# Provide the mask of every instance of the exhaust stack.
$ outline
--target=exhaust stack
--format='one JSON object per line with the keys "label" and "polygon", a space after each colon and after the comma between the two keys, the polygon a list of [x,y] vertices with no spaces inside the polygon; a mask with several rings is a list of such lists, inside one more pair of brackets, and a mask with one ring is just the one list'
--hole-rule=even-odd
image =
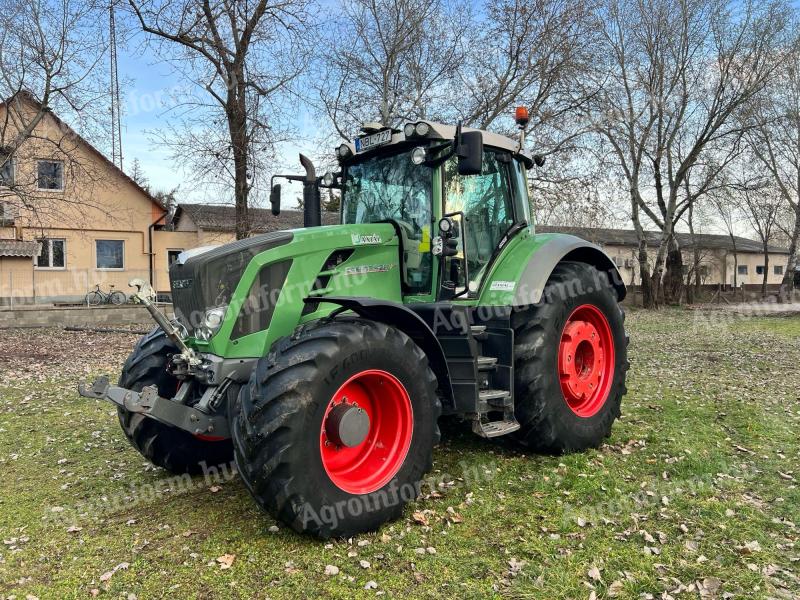
{"label": "exhaust stack", "polygon": [[320,191],[314,166],[311,160],[303,154],[299,154],[299,159],[306,172],[305,178],[303,182],[304,227],[317,227],[321,225],[321,204]]}

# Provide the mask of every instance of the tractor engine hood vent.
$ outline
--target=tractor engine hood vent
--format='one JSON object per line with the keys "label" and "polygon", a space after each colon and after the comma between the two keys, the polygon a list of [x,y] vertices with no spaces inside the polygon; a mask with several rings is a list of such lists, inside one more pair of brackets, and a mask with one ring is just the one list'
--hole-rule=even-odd
{"label": "tractor engine hood vent", "polygon": [[257,236],[241,240],[190,256],[182,263],[176,262],[171,265],[169,273],[175,315],[186,328],[190,336],[195,336],[195,330],[201,326],[206,311],[211,308],[228,305],[245,269],[254,256],[270,249],[292,242],[293,234],[287,231],[281,231]]}

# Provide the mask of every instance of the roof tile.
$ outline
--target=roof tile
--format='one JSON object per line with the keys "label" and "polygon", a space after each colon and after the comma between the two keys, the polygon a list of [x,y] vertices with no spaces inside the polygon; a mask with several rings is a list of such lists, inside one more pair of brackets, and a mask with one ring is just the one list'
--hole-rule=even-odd
{"label": "roof tile", "polygon": [[[235,207],[230,205],[196,204],[180,203],[176,219],[180,219],[181,213],[185,212],[198,227],[207,231],[216,231],[231,232],[235,231],[236,219]],[[270,210],[261,208],[250,208],[249,211],[253,233],[262,233],[299,228],[303,227],[303,212],[296,210],[282,210],[279,216],[273,216]],[[339,224],[339,213],[322,212],[322,225]]]}
{"label": "roof tile", "polygon": [[0,256],[7,257],[35,257],[39,255],[40,251],[40,243],[33,241],[5,240],[0,240]]}
{"label": "roof tile", "polygon": [[[638,240],[635,230],[536,225],[536,232],[541,233],[564,233],[574,235],[601,245],[609,245],[638,246]],[[705,249],[721,249],[734,251],[734,244],[729,235],[715,234],[701,234],[697,233],[694,237],[699,247]],[[748,253],[763,253],[762,242],[738,236],[734,236],[736,251]],[[693,247],[692,235],[686,233],[675,233],[679,246],[688,249]],[[647,246],[652,247],[658,247],[661,239],[661,232],[651,231],[646,231]],[[771,253],[788,254],[788,249],[771,245],[768,248]]]}

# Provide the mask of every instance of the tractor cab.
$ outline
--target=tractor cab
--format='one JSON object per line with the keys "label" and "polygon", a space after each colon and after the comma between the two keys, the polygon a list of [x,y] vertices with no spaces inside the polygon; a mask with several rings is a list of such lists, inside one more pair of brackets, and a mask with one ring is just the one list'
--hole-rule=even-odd
{"label": "tractor cab", "polygon": [[343,144],[336,150],[342,171],[327,176],[327,182],[341,192],[342,224],[393,223],[402,241],[402,282],[405,295],[412,301],[417,297],[441,299],[464,298],[476,295],[503,241],[519,231],[529,228],[530,212],[526,173],[533,160],[521,151],[518,142],[497,134],[421,121],[407,124],[402,131],[365,126],[364,135],[351,144]]}
{"label": "tractor cab", "polygon": [[[424,121],[406,124],[402,130],[384,127],[378,124],[364,124],[361,135],[351,143],[343,143],[335,150],[340,170],[318,178],[309,160],[300,156],[307,175],[278,175],[274,177],[304,182],[305,227],[319,225],[320,188],[329,188],[340,195],[342,225],[392,224],[400,241],[400,274],[404,302],[476,298],[496,258],[511,238],[523,231],[531,232],[530,208],[526,172],[539,158],[524,153],[522,142],[494,133]],[[273,214],[280,212],[280,185],[272,185]]]}

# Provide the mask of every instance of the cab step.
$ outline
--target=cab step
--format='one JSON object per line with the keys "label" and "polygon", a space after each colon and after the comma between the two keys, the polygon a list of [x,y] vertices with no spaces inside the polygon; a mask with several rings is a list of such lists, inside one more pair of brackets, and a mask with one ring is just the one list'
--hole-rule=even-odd
{"label": "cab step", "polygon": [[496,365],[498,360],[496,357],[484,356],[478,356],[477,361],[478,370],[483,371],[490,370],[494,369]]}
{"label": "cab step", "polygon": [[486,331],[486,326],[482,325],[471,325],[471,333],[474,339],[482,341],[488,337],[488,333]]}
{"label": "cab step", "polygon": [[521,425],[514,419],[508,419],[497,421],[483,422],[478,418],[472,422],[472,429],[475,434],[485,438],[493,438],[508,434],[518,430]]}
{"label": "cab step", "polygon": [[513,414],[513,403],[511,394],[508,390],[490,389],[479,390],[479,412],[484,413],[491,411],[501,411]]}
{"label": "cab step", "polygon": [[491,403],[493,404],[497,401],[501,401],[506,399],[510,399],[511,394],[508,390],[492,389],[479,390],[479,400]]}

